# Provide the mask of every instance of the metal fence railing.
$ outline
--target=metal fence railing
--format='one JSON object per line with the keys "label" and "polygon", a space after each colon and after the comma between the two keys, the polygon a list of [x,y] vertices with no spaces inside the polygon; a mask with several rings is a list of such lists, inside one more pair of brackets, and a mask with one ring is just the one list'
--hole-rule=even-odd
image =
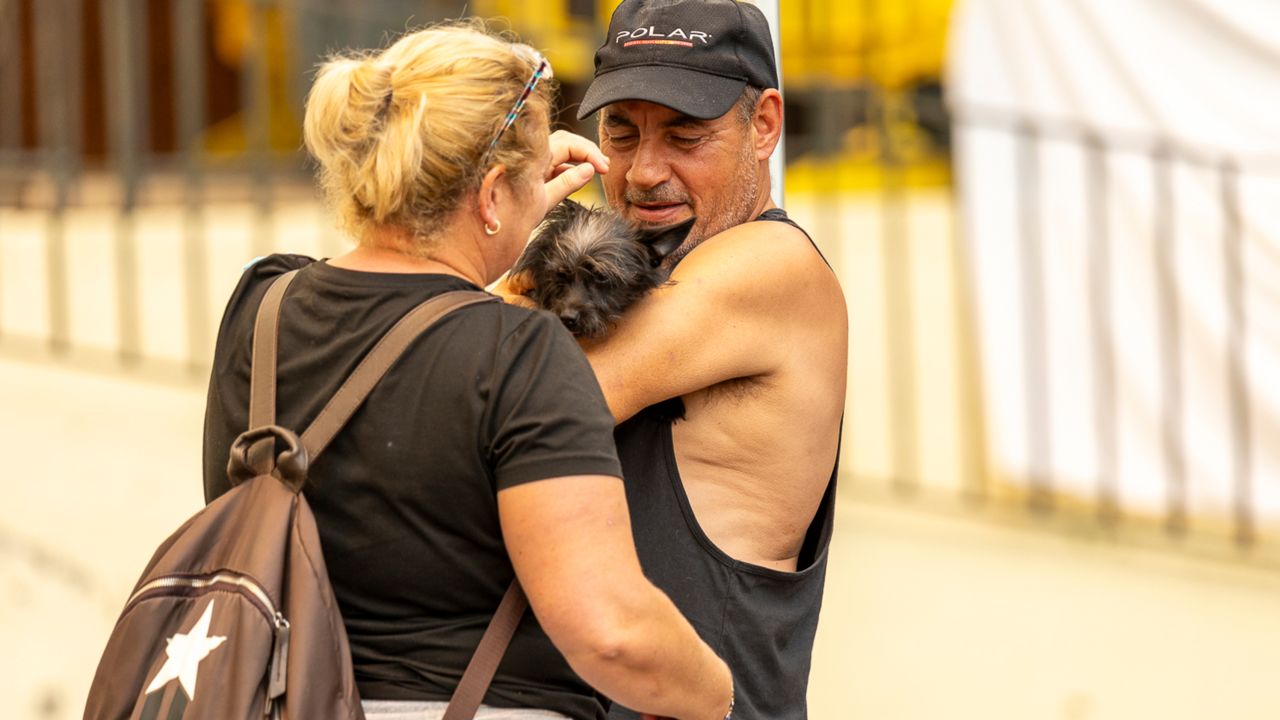
{"label": "metal fence railing", "polygon": [[[1125,506],[1114,399],[1121,381],[1113,352],[1116,273],[1107,250],[1122,241],[1105,221],[1113,201],[1108,159],[1120,153],[1148,158],[1152,168],[1154,249],[1148,261],[1157,272],[1160,387],[1163,508],[1158,523],[1179,542],[1202,533],[1189,498],[1200,479],[1186,462],[1188,411],[1180,355],[1187,320],[1177,299],[1174,168],[1190,164],[1218,174],[1229,369],[1219,390],[1230,410],[1231,474],[1230,543],[1259,558],[1277,546],[1259,531],[1255,432],[1244,343],[1248,326],[1239,181],[1250,167],[1160,138],[1136,137],[1030,117],[973,110],[955,118],[956,131],[982,126],[1005,135],[1013,145],[1021,333],[1028,466],[1019,503],[1002,503],[991,455],[974,279],[978,274],[948,193],[952,123],[941,94],[941,21],[921,9],[946,3],[812,2],[781,6],[788,103],[789,196],[842,271],[854,313],[873,306],[854,338],[859,362],[879,356],[851,391],[844,467],[856,485],[882,485],[907,498],[937,487],[974,510],[999,507],[1115,535],[1140,524]],[[68,358],[85,350],[83,313],[109,307],[111,333],[98,332],[95,346],[128,367],[169,363],[198,378],[208,362],[221,302],[245,259],[277,250],[331,252],[337,240],[315,208],[313,184],[299,145],[301,104],[314,62],[333,48],[375,46],[409,26],[477,10],[464,2],[317,0],[0,0],[0,238],[0,351],[34,345]],[[1075,146],[1086,156],[1088,282],[1080,291],[1088,306],[1092,423],[1072,430],[1087,438],[1098,459],[1092,490],[1066,498],[1060,480],[1051,379],[1070,369],[1055,365],[1048,338],[1040,143],[1048,138]],[[180,339],[165,353],[154,352],[155,305],[170,305]],[[174,292],[161,297],[146,287],[156,271],[142,271],[156,247],[163,247]],[[522,4],[521,14],[585,14],[583,2]],[[104,237],[103,265],[86,267],[83,234],[91,230]],[[76,298],[85,277],[111,278],[89,302]],[[921,226],[921,196],[938,197],[937,223]],[[932,356],[931,321],[948,340],[945,363]],[[168,210],[160,242],[147,239],[157,206]],[[875,258],[874,288],[861,286],[860,264],[865,257]],[[858,409],[872,392],[883,398],[869,413]],[[946,483],[929,480],[941,463],[951,473]],[[597,3],[597,29],[607,20],[608,3]],[[930,294],[931,277],[943,279],[947,292]],[[852,206],[865,206],[866,223],[847,214]],[[568,87],[564,99],[570,104],[582,88]],[[938,437],[949,447],[940,463]]]}
{"label": "metal fence railing", "polygon": [[[87,207],[111,207],[114,339],[112,351],[125,365],[154,360],[145,347],[138,223],[141,211],[158,205],[182,208],[181,265],[186,349],[181,358],[166,358],[195,369],[209,357],[213,325],[207,262],[210,208],[231,199],[252,205],[251,253],[259,256],[275,249],[273,218],[282,199],[310,195],[308,170],[299,148],[301,105],[314,63],[335,48],[375,46],[415,22],[461,15],[465,2],[396,0],[372,4],[337,0],[113,0],[101,3],[78,0],[0,0],[0,96],[7,99],[0,117],[0,233],[7,220],[10,240],[34,218],[39,224],[41,302],[16,307],[11,293],[6,314],[0,305],[0,338],[11,344],[42,344],[54,354],[67,355],[84,349],[74,336],[68,218]],[[14,315],[29,315],[34,305],[45,315],[35,332],[14,329]],[[8,280],[31,271],[10,265]]]}

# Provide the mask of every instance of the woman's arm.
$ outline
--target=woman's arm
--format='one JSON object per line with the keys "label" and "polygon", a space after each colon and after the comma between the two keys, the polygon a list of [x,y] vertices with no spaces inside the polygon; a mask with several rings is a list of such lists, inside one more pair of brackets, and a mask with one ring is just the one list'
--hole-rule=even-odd
{"label": "woman's arm", "polygon": [[583,475],[528,482],[498,492],[500,520],[507,549],[534,612],[550,639],[584,680],[615,701],[641,712],[686,720],[723,720],[729,708],[732,690],[729,669],[700,638],[670,600],[644,577],[634,548],[623,485],[614,477]]}

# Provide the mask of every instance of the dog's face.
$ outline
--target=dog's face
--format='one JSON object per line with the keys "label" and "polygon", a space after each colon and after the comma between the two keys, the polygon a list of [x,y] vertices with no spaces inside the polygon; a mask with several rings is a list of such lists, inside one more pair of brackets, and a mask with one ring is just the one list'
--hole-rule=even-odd
{"label": "dog's face", "polygon": [[667,273],[661,266],[663,260],[683,243],[697,218],[664,228],[642,229],[631,225],[612,212],[602,209],[590,209],[567,199],[549,213],[511,272],[510,286],[559,318],[571,332],[580,337],[597,337],[607,331],[626,309],[645,293],[667,281]]}

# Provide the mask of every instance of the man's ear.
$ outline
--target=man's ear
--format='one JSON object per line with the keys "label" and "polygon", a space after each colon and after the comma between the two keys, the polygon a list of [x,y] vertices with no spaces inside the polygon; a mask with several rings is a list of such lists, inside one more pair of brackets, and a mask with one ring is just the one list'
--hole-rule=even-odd
{"label": "man's ear", "polygon": [[755,113],[752,120],[757,160],[767,160],[773,153],[782,136],[784,114],[782,97],[778,90],[769,88],[763,91],[758,101]]}
{"label": "man's ear", "polygon": [[671,226],[657,229],[641,231],[641,241],[649,247],[650,251],[652,264],[656,266],[681,246],[687,238],[697,219],[696,217],[692,217],[682,222]]}

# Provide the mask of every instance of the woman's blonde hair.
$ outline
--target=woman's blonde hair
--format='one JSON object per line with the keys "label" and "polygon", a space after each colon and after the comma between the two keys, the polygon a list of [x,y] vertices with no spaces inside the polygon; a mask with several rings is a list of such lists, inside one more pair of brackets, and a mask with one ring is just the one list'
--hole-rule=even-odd
{"label": "woman's blonde hair", "polygon": [[369,230],[390,227],[406,229],[414,236],[416,251],[426,251],[446,216],[456,209],[466,194],[477,189],[488,167],[502,164],[520,181],[537,155],[535,143],[545,138],[554,91],[551,82],[540,82],[515,121],[489,153],[490,148],[541,59],[529,46],[513,43],[489,31],[481,21],[471,20],[435,25],[406,35],[381,52],[334,56],[321,67],[308,97],[304,122],[304,144],[318,162],[320,182],[344,229],[362,243],[368,242]]}

